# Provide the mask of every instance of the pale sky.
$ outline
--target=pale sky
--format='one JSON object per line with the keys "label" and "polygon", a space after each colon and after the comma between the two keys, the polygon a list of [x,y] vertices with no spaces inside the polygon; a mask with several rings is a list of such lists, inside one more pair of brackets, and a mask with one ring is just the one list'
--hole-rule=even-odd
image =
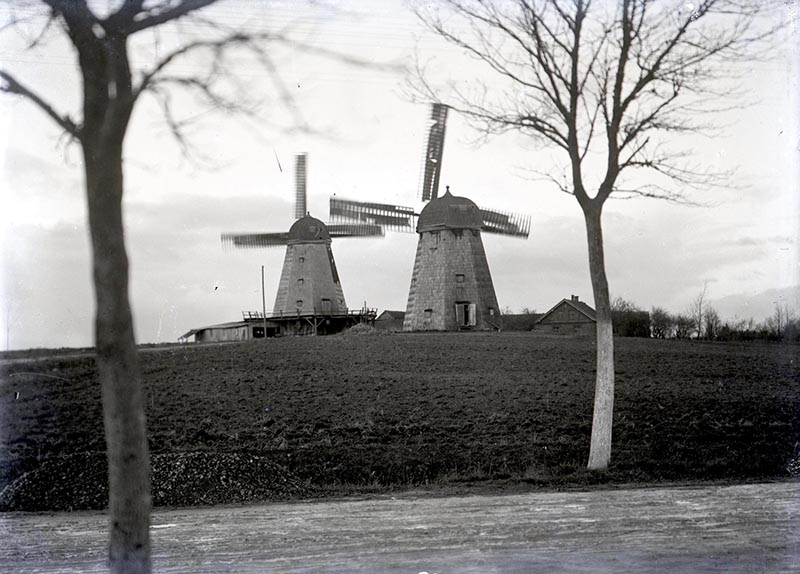
{"label": "pale sky", "polygon": [[[264,69],[246,61],[234,64],[246,92],[263,103],[259,119],[209,113],[192,130],[196,149],[209,158],[205,167],[184,158],[150,99],[139,102],[125,147],[125,212],[135,326],[139,343],[172,342],[191,328],[240,319],[242,310],[261,310],[261,265],[265,265],[267,309],[272,309],[285,249],[222,251],[220,232],[286,231],[293,221],[293,154],[302,151],[309,154],[308,192],[310,213],[326,221],[329,196],[420,207],[416,194],[429,108],[409,101],[403,72],[356,68],[322,57],[274,47],[272,54],[298,109],[319,135],[288,132],[274,128],[287,118]],[[743,297],[800,284],[799,105],[798,55],[787,49],[772,61],[755,64],[745,78],[753,105],[719,118],[726,126],[721,135],[683,139],[698,161],[723,169],[736,168],[738,184],[735,189],[702,191],[691,196],[710,207],[688,207],[652,200],[610,201],[604,211],[607,268],[612,296],[622,296],[646,309],[656,305],[682,312],[706,283],[710,300],[744,301]],[[0,278],[0,349],[93,345],[93,296],[80,149],[66,144],[55,125],[30,103],[0,94],[0,160],[2,267]],[[517,311],[524,306],[541,312],[573,293],[592,304],[584,224],[576,201],[545,182],[533,180],[529,171],[551,165],[558,152],[511,134],[476,144],[476,135],[455,113],[449,117],[441,183],[483,207],[527,213],[533,218],[528,240],[485,234],[484,242],[500,307]],[[338,12],[283,3],[229,0],[208,15],[231,26],[289,25],[304,42],[369,61],[413,65],[415,52],[432,69],[436,79],[482,77],[477,64],[429,35],[400,0],[335,2]],[[333,249],[348,307],[405,310],[417,235],[390,232],[383,238],[334,240]],[[0,33],[1,64],[65,113],[78,109],[79,93],[74,52],[58,35],[36,52],[26,52],[19,36]],[[200,27],[161,30],[161,49],[204,32]],[[133,62],[143,66],[152,61],[152,36],[142,36]],[[177,101],[191,115],[205,109],[191,98]],[[726,311],[746,316],[748,309],[731,304]],[[785,41],[797,43],[797,29],[789,29]],[[203,64],[196,61],[182,64],[184,71]]]}

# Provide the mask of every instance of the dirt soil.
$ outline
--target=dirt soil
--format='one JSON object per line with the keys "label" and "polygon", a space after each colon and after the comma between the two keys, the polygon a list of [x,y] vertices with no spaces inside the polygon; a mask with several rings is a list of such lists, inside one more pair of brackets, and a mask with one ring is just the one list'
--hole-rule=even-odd
{"label": "dirt soil", "polygon": [[[529,574],[536,571],[551,574],[673,574],[677,573],[794,574],[800,561],[800,483],[782,483],[690,488],[665,488],[558,493],[544,492],[508,496],[418,497],[413,494],[357,500],[160,510],[153,514],[152,536],[154,571],[164,574],[238,573],[303,574],[320,572],[346,574]],[[106,572],[107,516],[98,512],[7,514],[0,516],[0,570],[20,574]]]}
{"label": "dirt soil", "polygon": [[[505,483],[532,489],[615,483],[651,484],[674,481],[746,481],[787,477],[797,472],[800,440],[800,346],[616,339],[617,383],[612,464],[607,475],[586,473],[593,393],[595,356],[593,339],[544,337],[528,333],[454,333],[288,338],[209,346],[173,346],[141,354],[153,468],[153,493],[156,506],[175,506],[289,499],[357,493],[386,493],[416,487],[456,489],[472,485]],[[0,363],[0,510],[54,510],[104,507],[106,492],[100,392],[92,355],[65,356],[63,352],[54,357],[14,357]]]}

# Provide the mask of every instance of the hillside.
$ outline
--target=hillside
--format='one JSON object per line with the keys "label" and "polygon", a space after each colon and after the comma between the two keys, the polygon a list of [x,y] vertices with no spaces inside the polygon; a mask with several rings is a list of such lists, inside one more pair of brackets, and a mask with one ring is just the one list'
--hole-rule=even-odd
{"label": "hillside", "polygon": [[[581,485],[598,482],[650,484],[665,481],[744,480],[787,477],[800,441],[800,346],[760,344],[740,345],[689,341],[617,340],[617,385],[613,461],[607,476],[586,473],[593,390],[594,352],[592,339],[554,338],[528,333],[454,333],[288,338],[226,345],[173,347],[142,353],[156,505],[174,506],[307,497],[356,492],[378,492],[429,485],[445,488],[502,481],[527,487]],[[65,357],[4,362],[0,400],[0,510],[102,507],[106,493],[100,396],[92,357]]]}

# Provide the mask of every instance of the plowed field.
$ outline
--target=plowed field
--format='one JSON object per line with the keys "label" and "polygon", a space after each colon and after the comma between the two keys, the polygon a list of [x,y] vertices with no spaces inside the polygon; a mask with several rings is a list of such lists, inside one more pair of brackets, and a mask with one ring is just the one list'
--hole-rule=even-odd
{"label": "plowed field", "polygon": [[[209,346],[173,346],[141,354],[153,467],[154,502],[158,505],[185,505],[300,497],[349,492],[377,492],[426,484],[451,488],[467,483],[560,486],[598,482],[645,483],[723,479],[732,481],[786,477],[796,468],[800,436],[800,346],[621,339],[616,340],[617,383],[612,467],[607,475],[592,475],[583,470],[588,453],[594,378],[594,345],[592,339],[544,337],[526,333],[465,333],[461,334],[406,334],[289,338]],[[92,357],[51,357],[4,361],[0,400],[0,510],[103,507],[105,497],[104,454],[100,393]]]}

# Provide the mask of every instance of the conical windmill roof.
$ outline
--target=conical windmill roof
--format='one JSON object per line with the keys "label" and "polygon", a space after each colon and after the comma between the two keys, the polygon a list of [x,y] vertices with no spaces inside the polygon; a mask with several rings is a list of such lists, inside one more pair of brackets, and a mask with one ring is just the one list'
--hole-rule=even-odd
{"label": "conical windmill roof", "polygon": [[476,204],[467,198],[452,195],[448,189],[444,195],[429,202],[419,215],[417,229],[418,233],[443,229],[481,229],[483,225],[482,215]]}
{"label": "conical windmill roof", "polygon": [[295,222],[289,230],[288,237],[288,241],[330,241],[331,239],[327,226],[321,221],[307,214]]}

